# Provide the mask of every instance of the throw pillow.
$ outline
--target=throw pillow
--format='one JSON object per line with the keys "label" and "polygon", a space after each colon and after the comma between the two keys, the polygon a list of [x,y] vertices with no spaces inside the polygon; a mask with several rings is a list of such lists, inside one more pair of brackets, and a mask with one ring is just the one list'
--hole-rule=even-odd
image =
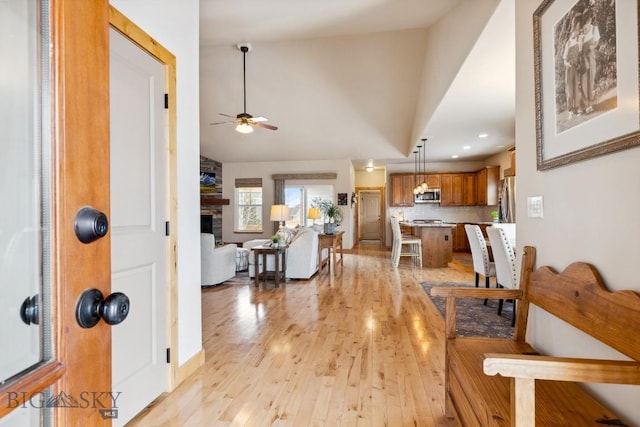
{"label": "throw pillow", "polygon": [[284,238],[284,244],[289,245],[295,237],[296,233],[293,229],[288,228],[284,227],[282,231]]}

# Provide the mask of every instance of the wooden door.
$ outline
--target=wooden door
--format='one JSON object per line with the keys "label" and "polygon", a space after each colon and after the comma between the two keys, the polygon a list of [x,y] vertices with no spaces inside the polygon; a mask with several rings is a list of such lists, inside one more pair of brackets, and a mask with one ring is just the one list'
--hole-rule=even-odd
{"label": "wooden door", "polygon": [[118,417],[113,424],[122,426],[167,389],[167,371],[166,350],[169,346],[167,339],[167,259],[168,249],[165,223],[168,219],[167,186],[167,158],[166,115],[164,105],[165,66],[112,27],[110,31],[111,120],[112,290],[127,294],[135,308],[127,320],[127,327],[113,329],[113,389],[121,393]]}
{"label": "wooden door", "polygon": [[[110,235],[89,243],[82,243],[75,234],[75,217],[82,207],[91,206],[109,216],[109,112],[108,49],[108,4],[106,0],[83,2],[68,0],[53,0],[42,3],[42,22],[48,24],[50,40],[43,48],[50,69],[44,66],[45,82],[40,88],[47,100],[41,130],[46,147],[43,151],[44,171],[51,171],[43,177],[48,198],[42,213],[51,221],[44,244],[51,250],[41,262],[47,265],[45,282],[50,282],[50,299],[42,302],[41,310],[51,322],[52,335],[52,355],[45,358],[38,367],[3,384],[0,391],[0,417],[20,411],[41,404],[39,399],[48,396],[46,412],[58,426],[110,425],[118,396],[111,392],[111,327],[101,320],[94,328],[81,328],[76,319],[76,304],[83,292],[90,288],[98,289],[105,296],[110,295]],[[13,392],[21,404],[16,408],[7,401]],[[34,16],[33,22],[40,21]]]}
{"label": "wooden door", "polygon": [[381,197],[380,192],[374,191],[368,191],[364,192],[361,192],[362,218],[362,240],[381,240],[382,236],[381,229]]}

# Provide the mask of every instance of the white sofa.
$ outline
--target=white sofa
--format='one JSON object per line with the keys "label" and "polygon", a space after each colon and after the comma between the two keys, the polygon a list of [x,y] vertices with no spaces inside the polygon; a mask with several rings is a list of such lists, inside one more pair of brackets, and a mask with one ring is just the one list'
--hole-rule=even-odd
{"label": "white sofa", "polygon": [[[301,227],[296,232],[287,250],[286,269],[286,277],[294,279],[308,279],[314,275],[318,270],[318,231],[309,227]],[[256,239],[244,243],[243,247],[249,249],[270,242],[270,239]],[[255,256],[253,252],[249,254],[249,273],[250,277],[255,277]],[[267,258],[267,269],[274,270],[274,258],[270,254]],[[259,262],[262,262],[261,257]],[[326,249],[324,249],[326,255]]]}
{"label": "white sofa", "polygon": [[200,233],[201,247],[201,286],[208,286],[218,284],[230,279],[236,275],[236,259],[237,245],[232,244],[216,247],[215,242],[215,235],[207,233]]}

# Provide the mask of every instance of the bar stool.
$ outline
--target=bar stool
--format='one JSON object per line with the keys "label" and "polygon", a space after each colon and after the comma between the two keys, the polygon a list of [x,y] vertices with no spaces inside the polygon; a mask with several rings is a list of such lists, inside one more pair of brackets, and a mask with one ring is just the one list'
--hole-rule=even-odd
{"label": "bar stool", "polygon": [[422,266],[422,254],[421,239],[413,236],[402,236],[398,219],[394,217],[391,217],[391,222],[393,238],[392,253],[392,262],[396,268],[399,264],[400,257],[405,256],[411,257],[413,263],[418,266]]}

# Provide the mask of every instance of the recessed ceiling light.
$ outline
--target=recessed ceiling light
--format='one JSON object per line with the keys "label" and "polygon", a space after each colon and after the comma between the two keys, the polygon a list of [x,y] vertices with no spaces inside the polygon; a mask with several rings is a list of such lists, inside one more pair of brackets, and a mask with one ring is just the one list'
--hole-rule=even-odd
{"label": "recessed ceiling light", "polygon": [[459,155],[455,154],[451,156],[451,158],[455,158],[454,159],[459,157]]}
{"label": "recessed ceiling light", "polygon": [[482,133],[477,136],[480,138],[485,138],[489,136],[487,133]]}
{"label": "recessed ceiling light", "polygon": [[471,146],[470,145],[467,145],[463,146],[464,151],[465,150],[467,150],[471,149]]}
{"label": "recessed ceiling light", "polygon": [[368,166],[366,166],[365,169],[367,172],[372,172],[374,169],[374,167],[370,165]]}

